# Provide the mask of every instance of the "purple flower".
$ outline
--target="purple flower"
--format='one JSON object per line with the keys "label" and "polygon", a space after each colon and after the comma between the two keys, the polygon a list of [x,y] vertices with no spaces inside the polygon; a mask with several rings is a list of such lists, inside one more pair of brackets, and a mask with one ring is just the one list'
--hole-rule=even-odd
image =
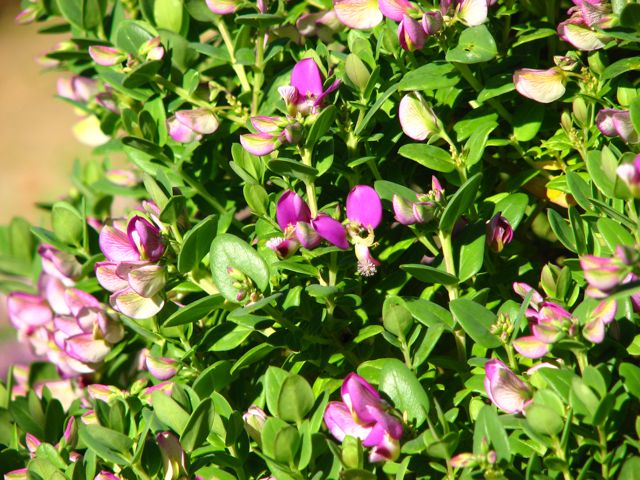
{"label": "purple flower", "polygon": [[411,51],[422,49],[424,46],[426,38],[426,34],[420,22],[407,15],[404,15],[398,26],[397,34],[400,45],[404,50]]}
{"label": "purple flower", "polygon": [[601,133],[608,137],[620,137],[625,143],[632,144],[640,143],[640,137],[635,130],[630,117],[630,112],[626,110],[612,109],[601,109],[596,116],[596,124]]}
{"label": "purple flower", "polygon": [[378,0],[378,5],[381,12],[386,18],[389,18],[397,22],[401,22],[403,18],[412,7],[411,3],[406,0]]}
{"label": "purple flower", "polygon": [[289,107],[291,115],[295,116],[299,113],[305,115],[317,113],[322,108],[325,97],[332,92],[337,89],[340,84],[340,80],[336,80],[325,90],[323,90],[323,82],[321,74],[317,64],[312,58],[306,58],[296,63],[291,74],[291,85],[287,87],[280,87],[279,92]]}
{"label": "purple flower", "polygon": [[444,191],[436,177],[432,175],[432,189],[425,194],[416,194],[417,202],[411,202],[397,195],[393,196],[392,202],[395,218],[398,222],[404,225],[421,224],[428,223],[434,219],[438,211],[442,207],[441,203],[444,197]]}
{"label": "purple flower", "polygon": [[382,206],[380,198],[376,191],[372,187],[365,185],[358,185],[351,190],[347,197],[346,204],[346,211],[347,217],[350,221],[358,224],[368,230],[373,230],[379,225],[382,217]]}
{"label": "purple flower", "polygon": [[597,50],[604,47],[605,43],[609,38],[604,34],[598,31],[610,26],[612,22],[608,5],[599,0],[572,0],[576,6],[571,8],[568,12],[571,16],[566,20],[558,25],[558,34],[561,39],[571,44],[580,50],[587,51]]}
{"label": "purple flower", "polygon": [[498,212],[487,224],[487,235],[486,240],[491,250],[498,253],[502,251],[505,245],[509,244],[513,238],[513,230],[508,220],[499,213]]}
{"label": "purple flower", "polygon": [[283,193],[277,203],[276,212],[276,219],[278,224],[283,232],[290,228],[295,226],[300,221],[308,223],[311,221],[311,215],[310,210],[306,202],[298,195],[294,191],[288,190]]}
{"label": "purple flower", "polygon": [[552,344],[568,335],[573,336],[575,328],[575,320],[571,313],[555,303],[546,301],[538,305],[532,304],[533,308],[528,308],[526,314],[531,322],[531,330],[534,335],[517,338],[513,343],[514,348],[523,356],[534,359],[540,358],[549,352]]}
{"label": "purple flower", "polygon": [[145,355],[145,365],[148,371],[157,379],[163,381],[168,380],[176,375],[177,371],[177,360],[170,358],[152,356],[147,352]]}
{"label": "purple flower", "polygon": [[339,221],[321,212],[317,217],[312,220],[311,224],[313,228],[321,238],[341,249],[348,249],[349,245],[347,239],[347,233],[344,226]]}
{"label": "purple flower", "polygon": [[485,377],[484,384],[486,392],[490,400],[499,408],[507,413],[522,413],[531,398],[532,394],[531,389],[519,378],[501,361],[497,359],[491,359],[485,365]]}
{"label": "purple flower", "polygon": [[364,446],[372,449],[369,456],[370,462],[377,462],[385,460],[394,460],[398,457],[400,448],[399,441],[403,432],[402,422],[386,412],[386,408],[378,393],[367,381],[353,372],[345,378],[341,390],[342,402],[329,402],[324,413],[325,424],[331,433],[341,443],[347,435],[361,439]]}
{"label": "purple flower", "polygon": [[218,129],[219,123],[218,119],[211,111],[204,109],[195,109],[193,110],[184,110],[176,111],[174,115],[167,120],[169,134],[173,140],[182,143],[188,143],[201,140],[204,135],[213,133]]}
{"label": "purple flower", "polygon": [[74,76],[70,78],[60,78],[57,82],[57,94],[61,97],[76,101],[82,103],[86,103],[96,95],[98,89],[97,82],[90,78],[79,76]]}
{"label": "purple flower", "polygon": [[250,153],[257,156],[264,156],[269,154],[284,144],[294,144],[298,143],[300,139],[301,125],[291,117],[281,117],[257,116],[251,118],[251,123],[258,133],[246,134],[240,136],[240,144]]}

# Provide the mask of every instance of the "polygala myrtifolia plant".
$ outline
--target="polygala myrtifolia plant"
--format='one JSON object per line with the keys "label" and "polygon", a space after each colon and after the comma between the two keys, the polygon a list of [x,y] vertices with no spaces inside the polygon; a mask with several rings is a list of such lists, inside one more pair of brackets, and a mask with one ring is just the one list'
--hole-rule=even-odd
{"label": "polygala myrtifolia plant", "polygon": [[441,0],[437,2],[398,0],[257,0],[23,0],[19,23],[47,22],[40,32],[69,35],[43,58],[43,66],[59,73],[58,97],[72,105],[80,118],[73,130],[79,141],[95,146],[95,158],[73,167],[73,190],[62,200],[45,206],[51,220],[43,229],[18,218],[0,230],[0,282],[11,323],[39,360],[29,366],[15,365],[0,388],[0,470],[6,479],[316,479],[639,479],[640,317],[640,91],[640,3],[629,0]]}

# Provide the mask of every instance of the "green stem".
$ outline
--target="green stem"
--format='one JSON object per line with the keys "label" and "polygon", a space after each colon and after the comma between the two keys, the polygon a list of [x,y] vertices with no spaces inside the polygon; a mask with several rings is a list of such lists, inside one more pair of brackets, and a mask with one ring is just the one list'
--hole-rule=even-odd
{"label": "green stem", "polygon": [[[455,62],[452,62],[462,76],[476,92],[480,92],[484,88],[482,84],[474,75],[467,65]],[[512,116],[499,101],[493,98],[487,100],[487,103],[492,106],[501,117],[510,124],[514,121]]]}
{"label": "green stem", "polygon": [[416,237],[429,251],[432,255],[437,256],[441,252],[437,248],[431,241],[430,239],[417,229],[413,229],[413,232]]}
{"label": "green stem", "polygon": [[588,365],[588,360],[586,354],[582,351],[577,349],[573,349],[575,350],[572,350],[577,361],[581,374],[583,374],[585,369]]}
{"label": "green stem", "polygon": [[404,361],[406,365],[409,369],[413,369],[413,363],[411,358],[410,349],[404,337],[402,337],[401,339],[400,337],[401,348],[403,355]]}
{"label": "green stem", "polygon": [[252,103],[251,110],[252,116],[257,115],[259,103],[261,95],[261,91],[264,81],[264,52],[265,34],[257,35],[256,44],[256,59],[254,69],[253,86]]}
{"label": "green stem", "polygon": [[599,438],[600,448],[600,452],[602,459],[601,468],[602,478],[609,478],[609,470],[608,463],[606,459],[608,450],[607,445],[606,433],[603,427],[598,427],[597,429]]}
{"label": "green stem", "polygon": [[338,267],[337,266],[337,252],[331,252],[330,256],[329,273],[329,280],[328,282],[329,286],[333,286],[336,284]]}
{"label": "green stem", "polygon": [[552,438],[554,448],[556,456],[563,462],[562,472],[564,480],[572,480],[572,477],[566,464],[566,457],[565,450],[561,447],[560,441],[555,434]]}
{"label": "green stem", "polygon": [[[307,200],[312,218],[316,217],[318,210],[316,194],[315,188],[315,184],[313,180],[309,181],[305,180],[306,189],[307,193]],[[305,147],[297,147],[302,160],[303,164],[310,167],[313,167],[312,160],[312,149]]]}
{"label": "green stem", "polygon": [[230,61],[232,67],[236,73],[241,84],[242,90],[245,92],[251,91],[251,87],[248,81],[243,65],[238,64],[235,55],[235,51],[232,39],[226,25],[222,19],[217,19],[215,23],[229,53]]}
{"label": "green stem", "polygon": [[503,344],[508,356],[509,365],[512,370],[516,372],[518,371],[518,365],[515,356],[513,347],[512,347],[510,342],[508,342]]}

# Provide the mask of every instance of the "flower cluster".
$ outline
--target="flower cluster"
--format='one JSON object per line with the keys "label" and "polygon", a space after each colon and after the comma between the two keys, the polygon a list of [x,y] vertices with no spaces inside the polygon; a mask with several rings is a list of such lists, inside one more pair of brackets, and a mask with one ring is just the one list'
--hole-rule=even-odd
{"label": "flower cluster", "polygon": [[318,66],[313,58],[305,58],[296,63],[291,74],[291,84],[277,88],[285,103],[288,113],[286,117],[266,116],[255,116],[251,118],[251,124],[258,133],[245,134],[240,136],[240,141],[243,147],[250,153],[260,156],[267,155],[284,144],[297,144],[301,138],[302,124],[306,116],[318,114],[324,105],[325,98],[339,87],[341,80],[336,80],[325,90],[323,86],[322,76]]}
{"label": "flower cluster", "polygon": [[19,292],[10,293],[7,301],[9,317],[20,338],[29,342],[35,354],[44,356],[55,365],[64,378],[93,372],[111,351],[113,345],[121,340],[124,332],[122,326],[94,296],[73,287],[74,279],[80,272],[81,266],[73,256],[48,245],[43,245],[38,249],[42,260],[43,272],[40,276],[38,284],[39,294]]}
{"label": "flower cluster", "polygon": [[363,446],[371,448],[369,458],[370,462],[379,462],[385,460],[394,460],[398,457],[400,449],[399,441],[402,436],[403,430],[402,423],[395,417],[387,412],[387,407],[376,390],[364,379],[354,373],[350,373],[345,379],[341,388],[342,402],[333,401],[328,404],[324,413],[324,420],[328,429],[335,438],[341,442],[348,436],[359,438],[362,442]]}
{"label": "flower cluster", "polygon": [[95,274],[102,287],[111,292],[110,303],[114,309],[132,318],[141,319],[148,318],[159,312],[164,304],[164,294],[163,289],[166,282],[165,267],[158,263],[164,253],[165,248],[159,228],[141,216],[135,215],[125,225],[116,220],[110,225],[105,225],[100,232],[99,241],[101,249],[107,260],[96,263]]}
{"label": "flower cluster", "polygon": [[561,39],[569,43],[580,50],[589,51],[601,49],[610,38],[600,30],[612,27],[614,19],[611,13],[611,7],[607,1],[601,0],[572,0],[575,5],[568,12],[570,17],[558,25],[557,31]]}
{"label": "flower cluster", "polygon": [[306,202],[294,191],[288,190],[278,200],[276,211],[276,220],[284,235],[283,237],[275,237],[267,241],[267,246],[284,258],[291,256],[301,246],[307,249],[317,248],[323,240],[341,249],[345,250],[349,248],[349,241],[353,244],[358,263],[358,272],[364,276],[374,275],[379,262],[371,256],[369,249],[375,243],[374,230],[380,224],[382,217],[382,205],[379,196],[373,188],[365,185],[358,185],[352,189],[347,197],[346,205],[347,225],[324,213],[320,213],[312,218],[310,209]]}

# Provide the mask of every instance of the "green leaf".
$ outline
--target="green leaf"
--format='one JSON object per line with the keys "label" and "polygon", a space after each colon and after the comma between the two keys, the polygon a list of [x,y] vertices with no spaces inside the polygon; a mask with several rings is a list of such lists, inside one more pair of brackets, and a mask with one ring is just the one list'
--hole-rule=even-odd
{"label": "green leaf", "polygon": [[324,109],[315,119],[305,139],[305,145],[308,147],[313,147],[330,129],[335,119],[337,112],[336,106],[330,105]]}
{"label": "green leaf", "polygon": [[119,49],[137,57],[139,49],[142,45],[156,36],[153,32],[153,28],[145,22],[133,20],[122,20],[116,29],[114,39],[115,46]]}
{"label": "green leaf", "polygon": [[575,413],[584,417],[585,422],[590,424],[598,407],[599,401],[595,394],[593,392],[583,381],[580,377],[575,376],[572,380],[571,388],[569,396],[569,403],[571,407],[573,407]]}
{"label": "green leaf", "polygon": [[632,101],[629,107],[630,116],[634,129],[636,133],[640,132],[640,97],[635,97]]}
{"label": "green leaf", "polygon": [[431,145],[420,143],[414,143],[401,146],[398,152],[403,157],[413,160],[427,168],[437,171],[447,173],[455,170],[455,165],[449,153],[443,149]]}
{"label": "green leaf", "polygon": [[608,80],[616,77],[630,71],[636,70],[640,70],[640,57],[632,57],[619,60],[606,67],[601,76],[601,80]]}
{"label": "green leaf", "polygon": [[482,159],[489,135],[498,125],[496,122],[491,122],[484,125],[480,128],[474,131],[465,145],[464,150],[466,156],[465,163],[468,168],[478,163]]}
{"label": "green leaf", "polygon": [[406,264],[399,267],[408,273],[413,277],[423,282],[444,285],[450,285],[459,283],[459,280],[455,276],[437,268],[426,265],[418,264]]}
{"label": "green leaf", "polygon": [[626,460],[616,480],[640,480],[640,457],[636,456],[632,456]]}
{"label": "green leaf", "polygon": [[619,368],[620,374],[624,379],[624,385],[628,392],[635,396],[635,397],[640,398],[640,368],[632,364],[628,363],[622,363]]}
{"label": "green leaf", "polygon": [[466,64],[472,64],[489,61],[496,57],[497,53],[497,49],[495,41],[488,29],[483,25],[471,27],[464,30],[460,36],[458,44],[455,48],[447,50],[446,59],[449,62],[456,62]]}
{"label": "green leaf", "polygon": [[299,375],[290,375],[282,381],[277,401],[277,409],[280,418],[286,421],[300,423],[309,412],[313,406],[315,399],[313,392],[310,385],[304,378]]}
{"label": "green leaf", "polygon": [[406,306],[411,312],[415,319],[424,325],[430,328],[441,325],[445,327],[446,330],[450,331],[453,329],[454,323],[453,317],[449,311],[443,307],[431,301],[423,299],[417,299],[415,300],[407,301]]}
{"label": "green leaf", "polygon": [[509,195],[496,203],[492,216],[493,216],[499,213],[508,220],[514,230],[516,229],[523,217],[528,205],[529,199],[527,195],[523,193],[514,193]]}
{"label": "green leaf", "polygon": [[485,405],[480,411],[476,419],[476,424],[474,434],[474,451],[479,450],[476,445],[478,436],[481,440],[484,437],[491,442],[495,450],[499,460],[504,460],[509,461],[511,457],[511,450],[509,441],[505,429],[500,420],[493,406]]}
{"label": "green leaf", "polygon": [[566,175],[567,185],[571,193],[580,207],[588,211],[592,210],[592,206],[589,202],[589,198],[591,197],[591,192],[588,182],[579,174],[572,171],[567,171]]}
{"label": "green leaf", "polygon": [[282,384],[289,375],[289,373],[281,368],[269,366],[265,374],[264,380],[265,396],[267,407],[270,413],[275,416],[279,416],[278,405],[278,401]]}
{"label": "green leaf", "polygon": [[450,310],[454,317],[464,330],[475,342],[488,349],[500,347],[501,341],[493,334],[490,331],[491,326],[495,323],[497,319],[496,315],[481,305],[468,299],[454,299],[449,304]]}
{"label": "green leaf", "polygon": [[154,391],[151,396],[153,409],[158,419],[179,435],[182,434],[189,420],[189,415],[173,398],[162,392],[158,391]]}
{"label": "green leaf", "polygon": [[452,87],[456,85],[460,80],[460,76],[454,66],[450,63],[439,61],[435,61],[411,70],[406,73],[398,85],[398,90],[408,91],[409,90],[433,90]]}
{"label": "green leaf", "polygon": [[591,179],[602,193],[609,198],[615,198],[615,188],[617,161],[615,157],[607,147],[603,147],[602,152],[592,150],[587,153],[586,164],[587,170]]}
{"label": "green leaf", "polygon": [[248,206],[255,215],[260,216],[266,215],[269,201],[268,194],[262,185],[256,184],[245,184],[243,188],[243,194]]}
{"label": "green leaf", "polygon": [[267,265],[260,255],[243,240],[233,235],[225,233],[216,237],[211,244],[210,255],[210,262],[213,281],[222,295],[230,302],[238,303],[237,296],[238,290],[234,285],[235,281],[230,275],[228,269],[230,267],[249,277],[255,284],[260,291],[264,291],[269,285],[269,270]]}
{"label": "green leaf", "polygon": [[359,136],[365,128],[373,117],[391,95],[397,91],[398,84],[393,84],[381,95],[378,98],[374,104],[369,110],[361,122],[357,124],[354,133]]}
{"label": "green leaf", "polygon": [[57,0],[58,7],[63,16],[73,25],[83,30],[93,30],[101,24],[103,20],[106,2],[101,0]]}
{"label": "green leaf", "polygon": [[385,328],[391,333],[396,336],[404,338],[408,333],[412,326],[413,322],[413,317],[411,313],[406,307],[405,303],[401,297],[393,296],[388,296],[384,302],[382,310],[383,323]]}
{"label": "green leaf", "polygon": [[161,212],[159,218],[161,222],[170,224],[174,224],[178,223],[181,219],[185,217],[186,211],[186,198],[182,195],[176,195],[171,197]]}
{"label": "green leaf", "polygon": [[95,424],[87,425],[77,421],[79,437],[81,441],[101,459],[120,465],[124,465],[129,464],[132,458],[130,451],[134,441],[125,435]]}
{"label": "green leaf", "polygon": [[219,360],[205,369],[193,383],[193,389],[201,399],[209,397],[212,391],[219,391],[225,388],[231,381],[231,373],[232,365],[230,361],[226,360]]}
{"label": "green leaf", "polygon": [[122,84],[125,88],[134,89],[143,86],[151,81],[160,70],[162,66],[162,61],[158,60],[143,63],[137,66],[127,73],[122,82]]}
{"label": "green leaf", "polygon": [[515,113],[513,122],[515,138],[520,142],[527,142],[533,140],[537,135],[544,119],[545,109],[545,105],[535,102],[531,102],[524,100],[520,100],[522,107],[517,109]]}
{"label": "green leaf", "polygon": [[58,239],[66,243],[77,245],[81,244],[83,239],[85,224],[82,216],[73,206],[66,202],[62,201],[54,204],[51,215],[53,231]]}
{"label": "green leaf", "polygon": [[527,406],[525,411],[527,422],[529,425],[536,433],[551,436],[557,435],[564,429],[564,422],[561,416],[552,409],[545,405],[534,402]]}
{"label": "green leaf", "polygon": [[549,223],[553,232],[561,243],[568,249],[577,253],[574,233],[569,225],[561,215],[556,211],[552,209],[547,210]]}
{"label": "green leaf", "polygon": [[184,238],[178,257],[177,264],[178,271],[183,274],[188,273],[196,267],[204,257],[210,249],[211,239],[216,237],[217,223],[217,215],[210,215],[201,221],[188,231]]}
{"label": "green leaf", "polygon": [[217,294],[204,297],[190,303],[184,307],[180,308],[167,319],[162,326],[165,327],[171,327],[195,322],[204,318],[211,312],[217,309],[223,305],[225,300],[221,295]]}
{"label": "green leaf", "polygon": [[430,407],[430,403],[428,395],[412,371],[402,362],[396,359],[387,359],[384,364],[380,373],[379,389],[389,396],[396,408],[405,414],[406,413],[408,420],[416,422],[416,427],[420,427],[427,418]]}
{"label": "green leaf", "polygon": [[465,231],[461,237],[460,241],[462,242],[460,249],[458,273],[459,282],[464,282],[469,279],[480,271],[483,264],[485,247],[486,243],[485,226],[481,224],[474,228],[468,230],[469,235],[464,235],[468,232]]}
{"label": "green leaf", "polygon": [[300,437],[296,428],[289,425],[279,418],[275,417],[267,418],[261,433],[262,445],[265,455],[273,458],[277,461],[286,465],[290,464],[294,459],[300,447]]}
{"label": "green leaf", "polygon": [[212,398],[208,397],[200,402],[191,415],[180,437],[180,443],[186,452],[189,453],[201,446],[205,441],[212,428],[213,418]]}
{"label": "green leaf", "polygon": [[392,201],[394,194],[412,202],[416,202],[416,192],[404,186],[385,180],[379,180],[374,183],[374,188],[382,200]]}
{"label": "green leaf", "polygon": [[271,160],[267,165],[270,170],[277,174],[285,177],[296,178],[306,183],[311,182],[317,177],[318,171],[314,168],[297,161],[286,159],[282,159]]}
{"label": "green leaf", "polygon": [[183,21],[183,0],[155,0],[153,6],[153,11],[155,22],[157,27],[166,29],[178,33],[180,32]]}
{"label": "green leaf", "polygon": [[640,5],[636,4],[627,4],[624,8],[620,14],[620,22],[622,26],[632,28],[636,30],[640,30]]}
{"label": "green leaf", "polygon": [[635,242],[630,232],[618,223],[611,219],[606,217],[600,217],[596,223],[598,231],[602,236],[610,250],[614,252],[617,246],[622,245],[632,246]]}
{"label": "green leaf", "polygon": [[441,217],[439,225],[440,230],[448,233],[452,231],[456,222],[469,208],[472,204],[478,192],[482,177],[482,173],[478,173],[466,181],[450,199]]}

